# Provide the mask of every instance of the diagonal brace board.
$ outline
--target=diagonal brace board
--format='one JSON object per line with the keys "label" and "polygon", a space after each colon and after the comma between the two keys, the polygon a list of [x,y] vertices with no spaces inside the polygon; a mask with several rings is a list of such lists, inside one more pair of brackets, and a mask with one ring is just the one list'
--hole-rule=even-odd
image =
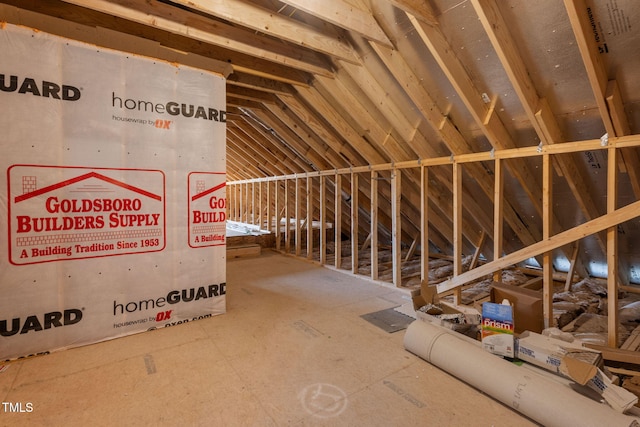
{"label": "diagonal brace board", "polygon": [[624,207],[573,228],[557,234],[547,239],[534,244],[454,277],[437,285],[437,292],[442,293],[460,286],[501,269],[523,261],[572,242],[640,216],[640,201],[636,201]]}

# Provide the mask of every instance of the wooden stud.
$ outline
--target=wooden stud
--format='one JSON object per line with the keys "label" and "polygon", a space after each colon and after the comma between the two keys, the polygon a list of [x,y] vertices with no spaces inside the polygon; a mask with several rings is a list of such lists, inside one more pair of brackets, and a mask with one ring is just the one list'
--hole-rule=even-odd
{"label": "wooden stud", "polygon": [[320,225],[319,248],[320,252],[319,257],[321,266],[326,264],[326,255],[327,251],[326,244],[326,233],[327,209],[326,186],[326,182],[327,178],[324,176],[319,176],[319,199],[320,221]]}
{"label": "wooden stud", "polygon": [[[608,316],[608,339],[607,343],[609,347],[614,348],[618,347],[618,280],[618,247],[617,224],[612,224],[607,230],[607,294]],[[617,184],[617,151],[614,147],[608,149],[607,190],[607,215],[616,212],[618,187]]]}
{"label": "wooden stud", "polygon": [[241,194],[242,185],[236,185],[235,194],[236,199],[235,220],[237,221],[241,221],[242,198],[242,192]]}
{"label": "wooden stud", "polygon": [[393,284],[397,287],[402,287],[401,252],[401,193],[402,189],[401,184],[402,171],[399,169],[393,169],[391,179],[391,195],[392,229],[392,248]]}
{"label": "wooden stud", "polygon": [[242,222],[246,223],[250,223],[249,215],[252,208],[251,196],[250,185],[251,183],[247,182],[244,186],[245,191],[244,192],[245,204],[245,208],[243,214],[243,220]]}
{"label": "wooden stud", "polygon": [[242,218],[244,207],[244,184],[240,183],[242,184],[238,184],[237,194],[238,198],[237,204],[238,204],[237,220],[238,222],[242,222]]}
{"label": "wooden stud", "polygon": [[[460,164],[454,161],[453,166],[453,250],[453,272],[454,278],[462,273],[462,194],[462,168]],[[461,288],[459,287],[454,290],[454,305],[460,304],[461,300]]]}
{"label": "wooden stud", "polygon": [[270,180],[265,182],[266,186],[266,230],[272,231],[273,233],[272,224],[272,215],[271,217],[272,210],[271,208],[272,204],[271,200],[272,196],[271,188],[271,184]]}
{"label": "wooden stud", "polygon": [[379,264],[378,255],[378,189],[379,173],[376,171],[371,171],[371,179],[370,183],[371,191],[371,198],[370,196],[371,204],[370,208],[371,228],[370,232],[371,240],[370,244],[371,256],[371,280],[378,280],[378,262]]}
{"label": "wooden stud", "polygon": [[276,180],[275,183],[274,193],[275,203],[274,202],[275,208],[275,213],[274,211],[275,217],[274,224],[275,230],[276,250],[279,251],[281,250],[281,234],[280,213],[282,201],[280,195],[280,185],[279,180]]}
{"label": "wooden stud", "polygon": [[477,264],[481,253],[484,242],[486,238],[486,233],[482,232],[480,239],[476,245],[476,251],[475,251],[470,264],[469,269],[470,270],[476,267]]}
{"label": "wooden stud", "polygon": [[572,284],[578,259],[578,256],[580,243],[578,240],[574,245],[570,262],[570,265],[567,274],[564,290],[566,292],[570,292]]}
{"label": "wooden stud", "polygon": [[285,235],[285,251],[288,255],[291,251],[291,212],[290,207],[291,203],[290,190],[290,180],[286,179],[284,181],[284,203]]}
{"label": "wooden stud", "polygon": [[307,175],[306,186],[306,197],[307,207],[306,205],[307,215],[306,219],[307,227],[307,241],[306,245],[307,253],[307,259],[312,259],[313,255],[313,194],[312,177]]}
{"label": "wooden stud", "polygon": [[334,225],[335,234],[334,245],[334,264],[337,269],[341,268],[342,249],[341,245],[342,223],[342,176],[336,173],[335,178],[335,192],[334,190],[335,199],[334,218],[335,216]]}
{"label": "wooden stud", "polygon": [[257,225],[258,215],[257,215],[260,211],[258,207],[259,203],[258,202],[258,196],[259,196],[258,192],[257,185],[259,185],[259,182],[256,182],[252,183],[252,207],[251,220],[250,224]]}
{"label": "wooden stud", "polygon": [[420,209],[421,213],[420,223],[421,233],[421,239],[420,243],[421,247],[421,282],[428,281],[429,269],[429,216],[428,212],[429,206],[429,199],[428,195],[429,185],[429,170],[426,166],[421,166],[421,187],[420,191],[421,195]]}
{"label": "wooden stud", "polygon": [[226,203],[227,219],[229,220],[233,220],[233,207],[234,199],[233,197],[234,185],[230,183],[227,183],[226,192]]}
{"label": "wooden stud", "polygon": [[246,207],[246,202],[245,193],[246,185],[244,184],[240,184],[239,187],[239,197],[240,201],[239,210],[239,219],[238,217],[239,222],[244,222],[244,214]]}
{"label": "wooden stud", "polygon": [[364,251],[370,248],[371,240],[371,234],[369,231],[369,234],[368,234],[360,248],[360,251]]}
{"label": "wooden stud", "polygon": [[302,241],[301,237],[302,207],[302,192],[301,187],[302,179],[295,179],[295,238],[295,255],[300,257],[301,253],[301,247]]}
{"label": "wooden stud", "polygon": [[418,245],[418,241],[420,240],[420,235],[419,235],[414,238],[406,255],[405,256],[404,261],[405,263],[409,261],[413,256],[414,255]]}
{"label": "wooden stud", "polygon": [[263,187],[262,182],[257,182],[259,183],[255,183],[259,186],[257,187],[258,207],[258,214],[256,220],[256,224],[258,225],[259,229],[263,229],[264,228],[263,217],[263,210],[264,204],[263,200],[264,198]]}
{"label": "wooden stud", "polygon": [[359,256],[359,243],[358,239],[359,225],[359,199],[358,195],[359,191],[358,175],[355,173],[351,173],[351,201],[350,199],[351,206],[351,246],[352,268],[352,274],[358,274]]}
{"label": "wooden stud", "polygon": [[[543,240],[547,242],[553,234],[553,174],[551,170],[551,160],[549,155],[543,155],[543,175],[542,179],[543,187],[543,197],[542,201],[543,207]],[[548,250],[543,255],[543,312],[545,328],[553,327],[553,293],[554,289],[553,274],[553,254],[552,250]]]}
{"label": "wooden stud", "polygon": [[[504,221],[503,222],[504,210],[504,200],[503,196],[504,184],[503,161],[500,159],[495,159],[494,166],[495,182],[493,196],[493,260],[496,261],[502,256],[502,245]],[[493,281],[500,283],[502,282],[502,271],[496,270],[493,274]]]}
{"label": "wooden stud", "polygon": [[236,216],[236,221],[241,222],[242,222],[242,209],[244,209],[244,202],[242,199],[244,193],[242,190],[244,186],[242,185],[244,184],[238,184],[236,192],[236,194],[238,198],[237,202],[238,206],[238,210]]}
{"label": "wooden stud", "polygon": [[248,182],[244,184],[245,190],[244,194],[245,200],[245,209],[243,215],[243,223],[248,224],[250,223],[250,214],[252,207],[252,199],[251,188],[252,182]]}

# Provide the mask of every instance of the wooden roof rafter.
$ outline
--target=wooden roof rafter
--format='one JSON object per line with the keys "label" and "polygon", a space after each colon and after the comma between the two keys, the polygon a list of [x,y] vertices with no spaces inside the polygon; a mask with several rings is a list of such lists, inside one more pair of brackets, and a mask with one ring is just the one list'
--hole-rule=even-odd
{"label": "wooden roof rafter", "polygon": [[235,86],[258,90],[275,94],[291,94],[295,92],[290,85],[282,82],[241,72],[235,71],[227,77],[227,82],[228,86]]}
{"label": "wooden roof rafter", "polygon": [[[543,144],[550,144],[566,142],[559,125],[546,100],[540,97],[522,59],[517,47],[509,32],[508,27],[496,3],[484,0],[472,0],[472,4],[478,16],[519,99],[534,129]],[[599,216],[599,211],[592,197],[593,189],[588,186],[589,180],[583,167],[571,157],[565,156],[554,156],[554,164],[559,175],[565,178],[584,215],[588,220]],[[598,233],[596,237],[603,252],[605,247],[603,238]]]}
{"label": "wooden roof rafter", "polygon": [[320,31],[313,27],[256,5],[239,0],[168,0],[172,3],[184,6],[254,30],[330,56],[355,63],[359,63],[358,57],[349,44],[337,38]]}
{"label": "wooden roof rafter", "polygon": [[229,85],[227,88],[227,95],[232,97],[254,101],[260,103],[267,104],[276,102],[274,93],[272,93],[250,88]]}
{"label": "wooden roof rafter", "polygon": [[[288,161],[298,166],[295,169],[308,172],[315,170],[319,167],[311,159],[305,156],[307,151],[300,152],[298,147],[290,143],[290,140],[285,138],[277,132],[268,124],[261,121],[252,110],[251,114],[244,113],[236,123],[242,128],[243,132],[251,136],[255,144],[260,145],[260,141],[270,153],[280,159],[291,159]],[[307,146],[302,146],[303,151],[307,149]],[[270,111],[266,105],[264,111]],[[272,108],[275,103],[270,105]]]}
{"label": "wooden roof rafter", "polygon": [[303,141],[304,153],[311,159],[316,159],[316,163],[321,162],[326,162],[330,165],[340,164],[345,166],[349,164],[347,160],[336,149],[341,147],[337,138],[329,133],[319,119],[309,110],[299,103],[297,97],[293,96],[279,96],[278,101],[275,106],[269,106],[269,110],[273,116],[277,116],[279,121],[286,126],[291,134],[296,135],[300,141]]}
{"label": "wooden roof rafter", "polygon": [[[446,114],[439,109],[436,103],[420,83],[420,79],[415,75],[400,53],[371,42],[373,48],[387,67],[389,71],[399,82],[428,123],[437,133],[453,155],[469,153],[473,150]],[[507,201],[504,205],[504,214],[508,224],[523,243],[528,244],[535,242],[536,238],[530,233],[527,227],[516,213],[515,208]],[[480,186],[489,200],[493,201],[494,188],[494,182],[478,164],[471,164],[467,170]],[[435,157],[433,153],[428,157]]]}
{"label": "wooden roof rafter", "polygon": [[300,10],[302,10],[334,25],[353,32],[369,40],[374,41],[388,47],[393,47],[392,43],[384,32],[377,23],[369,10],[363,10],[353,6],[342,0],[325,0],[317,2],[311,2],[303,0],[282,0],[283,2]]}
{"label": "wooden roof rafter", "polygon": [[292,170],[277,160],[270,162],[261,162],[262,155],[249,144],[246,137],[230,126],[227,144],[239,155],[247,160],[244,166],[251,165],[256,168],[262,164],[264,169],[270,174],[281,175],[292,172]]}
{"label": "wooden roof rafter", "polygon": [[[571,24],[596,101],[607,134],[611,136],[621,136],[630,134],[630,126],[624,110],[624,102],[615,79],[609,79],[605,58],[601,54],[593,37],[588,36],[591,26],[587,12],[587,7],[584,0],[564,0],[565,5]],[[631,181],[636,198],[640,198],[640,158],[635,150],[622,150],[618,165],[621,171],[631,174]]]}
{"label": "wooden roof rafter", "polygon": [[227,131],[232,135],[236,137],[236,141],[241,143],[237,145],[245,152],[245,155],[249,158],[256,159],[260,163],[268,166],[280,171],[277,175],[284,175],[292,173],[305,172],[310,171],[296,163],[295,158],[288,157],[283,154],[278,155],[263,145],[258,143],[261,139],[259,134],[252,128],[247,126],[241,127],[236,123],[231,123]]}
{"label": "wooden roof rafter", "polygon": [[[480,93],[462,64],[456,56],[441,30],[437,27],[431,27],[419,21],[413,15],[407,15],[423,41],[465,105],[492,145],[496,149],[515,148],[516,146],[504,125],[493,109],[489,108],[484,102]],[[509,169],[512,175],[516,177],[527,194],[537,212],[541,215],[542,211],[541,202],[537,200],[542,192],[535,181],[534,181],[527,165],[519,164]]]}
{"label": "wooden roof rafter", "polygon": [[265,38],[257,39],[248,31],[228,24],[203,17],[161,2],[143,2],[132,0],[62,0],[72,4],[148,26],[217,46],[314,74],[331,75],[330,65],[322,58],[313,52],[302,49],[293,49],[274,40]]}

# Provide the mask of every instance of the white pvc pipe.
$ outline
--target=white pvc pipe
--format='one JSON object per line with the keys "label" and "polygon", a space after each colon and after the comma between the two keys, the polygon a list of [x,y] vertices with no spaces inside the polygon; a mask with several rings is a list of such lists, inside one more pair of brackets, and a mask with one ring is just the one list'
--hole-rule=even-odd
{"label": "white pvc pipe", "polygon": [[404,346],[409,351],[480,390],[531,419],[549,427],[556,426],[560,427],[575,426],[587,427],[640,426],[639,419],[617,412],[608,406],[590,399],[556,382],[525,368],[520,367],[486,351],[475,345],[455,336],[451,331],[418,319],[408,327],[404,339]]}

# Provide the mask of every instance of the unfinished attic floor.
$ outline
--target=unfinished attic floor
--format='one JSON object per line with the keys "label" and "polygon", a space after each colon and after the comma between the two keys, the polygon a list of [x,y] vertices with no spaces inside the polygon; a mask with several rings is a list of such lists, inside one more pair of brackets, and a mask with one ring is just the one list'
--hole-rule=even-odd
{"label": "unfinished attic floor", "polygon": [[527,426],[536,425],[516,412],[406,351],[403,346],[404,330],[390,333],[362,319],[361,315],[397,306],[410,301],[407,294],[302,260],[265,250],[260,257],[229,260],[227,264],[227,313],[216,317],[11,363],[0,375],[0,396],[4,402],[32,403],[32,412],[7,413],[0,406],[0,426],[136,426],[150,425],[189,426]]}

